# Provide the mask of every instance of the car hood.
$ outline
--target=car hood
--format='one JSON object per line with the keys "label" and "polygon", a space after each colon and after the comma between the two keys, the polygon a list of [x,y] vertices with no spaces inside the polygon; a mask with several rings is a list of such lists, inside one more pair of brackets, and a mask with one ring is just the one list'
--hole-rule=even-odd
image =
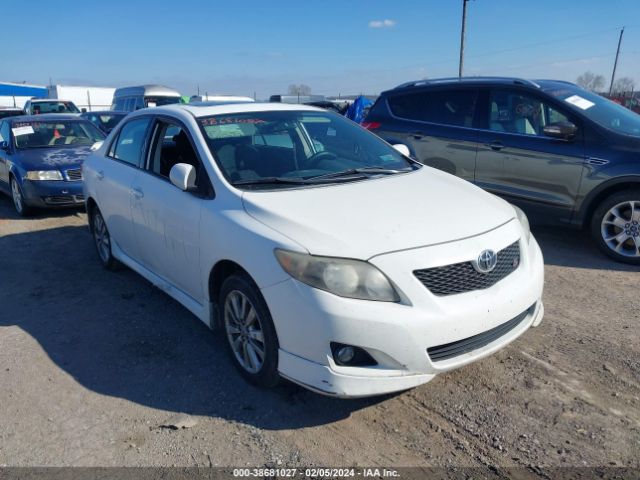
{"label": "car hood", "polygon": [[90,153],[90,146],[79,146],[75,147],[41,148],[18,150],[14,158],[19,161],[20,165],[26,170],[36,170],[59,169],[67,168],[73,166],[80,165]]}
{"label": "car hood", "polygon": [[324,185],[317,187],[271,191],[243,192],[244,207],[248,214],[306,248],[311,254],[366,259],[381,254],[453,241],[487,232],[513,219],[516,213],[506,202],[461,179],[428,167],[423,167],[415,172],[349,183]]}

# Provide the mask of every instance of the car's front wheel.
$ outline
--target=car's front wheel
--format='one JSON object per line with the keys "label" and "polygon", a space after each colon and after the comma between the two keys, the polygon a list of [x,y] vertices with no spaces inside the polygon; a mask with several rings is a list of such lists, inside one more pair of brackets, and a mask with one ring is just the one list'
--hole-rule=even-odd
{"label": "car's front wheel", "polygon": [[97,207],[94,207],[91,214],[91,221],[90,225],[98,255],[101,263],[104,267],[110,270],[114,270],[117,265],[117,260],[113,257],[111,247],[111,238],[105,221],[100,211]]}
{"label": "car's front wheel", "polygon": [[19,185],[15,177],[11,176],[11,193],[14,207],[19,216],[27,216],[31,214],[31,210],[29,206],[25,203],[23,195]]}
{"label": "car's front wheel", "polygon": [[606,199],[597,207],[592,218],[591,227],[592,236],[602,251],[611,257],[618,261],[633,264],[640,264],[640,190],[633,189],[621,192],[612,195]]}
{"label": "car's front wheel", "polygon": [[241,373],[249,382],[262,387],[273,387],[279,382],[279,376],[277,371],[278,359],[278,342],[276,332],[267,306],[260,292],[251,279],[246,274],[233,274],[224,281],[221,289],[219,301],[223,324],[232,360]]}

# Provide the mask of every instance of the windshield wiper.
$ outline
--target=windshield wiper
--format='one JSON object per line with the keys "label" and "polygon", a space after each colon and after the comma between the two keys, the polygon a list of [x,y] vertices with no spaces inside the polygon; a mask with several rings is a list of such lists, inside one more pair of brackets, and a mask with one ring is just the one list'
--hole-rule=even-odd
{"label": "windshield wiper", "polygon": [[242,185],[250,185],[273,184],[307,184],[312,183],[307,180],[301,178],[289,177],[265,177],[253,179],[241,180],[230,183],[235,186]]}
{"label": "windshield wiper", "polygon": [[343,177],[357,175],[364,175],[368,174],[377,175],[389,175],[411,171],[409,170],[390,169],[382,167],[371,166],[369,167],[364,167],[348,169],[341,171],[310,177],[309,180],[313,181],[318,180]]}

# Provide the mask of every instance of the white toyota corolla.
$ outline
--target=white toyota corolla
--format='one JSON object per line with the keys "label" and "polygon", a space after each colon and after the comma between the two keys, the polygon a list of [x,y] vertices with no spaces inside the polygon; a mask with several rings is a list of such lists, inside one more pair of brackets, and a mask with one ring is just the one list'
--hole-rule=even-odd
{"label": "white toyota corolla", "polygon": [[272,387],[282,377],[324,394],[345,397],[368,396],[407,389],[431,380],[436,375],[494,353],[542,320],[543,258],[521,210],[463,180],[419,164],[405,156],[406,146],[393,148],[369,132],[339,115],[306,106],[273,104],[240,104],[219,106],[171,106],[140,110],[128,116],[83,164],[84,190],[91,228],[101,262],[109,269],[122,262],[184,305],[210,327],[223,329],[234,363],[251,383]]}

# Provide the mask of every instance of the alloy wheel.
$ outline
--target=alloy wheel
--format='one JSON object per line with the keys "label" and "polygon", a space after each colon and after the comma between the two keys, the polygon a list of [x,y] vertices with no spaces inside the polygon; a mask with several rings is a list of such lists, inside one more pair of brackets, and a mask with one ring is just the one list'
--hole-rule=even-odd
{"label": "alloy wheel", "polygon": [[238,290],[233,290],[226,296],[224,307],[224,315],[225,327],[229,343],[236,359],[247,372],[254,374],[260,371],[264,363],[266,348],[262,325],[256,310],[248,297]]}
{"label": "alloy wheel", "polygon": [[22,196],[18,185],[16,180],[12,177],[11,184],[12,197],[14,204],[15,208],[18,213],[23,213],[23,205]]}
{"label": "alloy wheel", "polygon": [[109,262],[111,253],[110,244],[110,236],[103,218],[101,214],[98,212],[94,215],[93,226],[93,233],[99,255],[101,259],[105,264]]}
{"label": "alloy wheel", "polygon": [[608,210],[604,216],[601,223],[601,232],[602,238],[609,249],[620,255],[631,258],[640,258],[640,201],[629,200],[617,204]]}

